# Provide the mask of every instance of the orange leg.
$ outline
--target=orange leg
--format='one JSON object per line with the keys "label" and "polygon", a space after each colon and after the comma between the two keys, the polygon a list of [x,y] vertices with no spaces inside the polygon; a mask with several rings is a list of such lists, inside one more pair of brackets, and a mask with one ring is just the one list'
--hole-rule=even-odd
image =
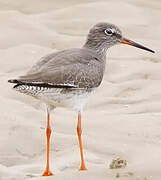
{"label": "orange leg", "polygon": [[44,173],[43,172],[43,176],[50,176],[55,175],[50,171],[49,164],[49,155],[50,141],[51,130],[50,123],[50,115],[48,111],[47,116],[47,127],[46,131],[47,141],[47,158],[46,169]]}
{"label": "orange leg", "polygon": [[87,170],[85,166],[84,158],[83,153],[82,141],[81,136],[82,132],[81,123],[81,113],[79,113],[78,116],[77,133],[79,142],[80,149],[81,159],[81,165],[80,170]]}

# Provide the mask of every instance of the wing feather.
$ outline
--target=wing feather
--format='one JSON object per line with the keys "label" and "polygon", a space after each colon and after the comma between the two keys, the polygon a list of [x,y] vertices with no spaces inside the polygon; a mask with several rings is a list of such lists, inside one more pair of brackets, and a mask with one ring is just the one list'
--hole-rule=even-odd
{"label": "wing feather", "polygon": [[33,66],[29,72],[25,75],[16,80],[18,83],[38,85],[46,85],[55,87],[57,86],[61,87],[86,88],[91,88],[95,86],[98,86],[102,80],[103,75],[101,69],[102,68],[100,65],[99,58],[96,53],[92,51],[84,49],[72,49],[70,50],[66,50],[59,52],[53,53],[41,59],[37,64]]}

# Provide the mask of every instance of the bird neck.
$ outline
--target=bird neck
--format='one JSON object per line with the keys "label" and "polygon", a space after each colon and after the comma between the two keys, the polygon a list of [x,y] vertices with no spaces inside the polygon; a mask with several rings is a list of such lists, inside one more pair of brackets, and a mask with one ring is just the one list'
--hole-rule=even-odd
{"label": "bird neck", "polygon": [[87,40],[83,47],[86,48],[87,48],[94,51],[98,54],[104,59],[106,59],[106,55],[107,51],[108,48],[106,43],[104,42],[99,41],[95,40],[95,41],[92,39],[87,39]]}

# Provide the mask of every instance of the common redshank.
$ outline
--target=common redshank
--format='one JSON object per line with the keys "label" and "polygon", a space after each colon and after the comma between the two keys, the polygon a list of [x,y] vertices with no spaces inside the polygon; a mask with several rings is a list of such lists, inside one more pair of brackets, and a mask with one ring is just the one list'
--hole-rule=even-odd
{"label": "common redshank", "polygon": [[154,51],[139,44],[127,39],[123,37],[121,32],[119,28],[113,24],[105,23],[99,23],[90,29],[90,30],[85,43],[82,48],[74,49],[69,49],[57,52],[52,53],[44,57],[33,66],[30,71],[27,72],[27,74],[16,79],[9,80],[10,83],[16,83],[13,88],[18,91],[25,94],[33,97],[43,102],[47,105],[47,126],[46,130],[47,142],[47,157],[46,168],[42,176],[49,176],[54,174],[50,171],[49,162],[49,157],[50,137],[51,133],[50,120],[50,112],[57,107],[63,107],[72,108],[78,112],[77,132],[80,150],[81,163],[80,170],[86,170],[84,159],[82,141],[81,136],[82,132],[81,121],[81,115],[84,107],[90,95],[100,84],[102,80],[104,74],[106,62],[106,53],[109,48],[119,43],[126,44],[154,53]]}

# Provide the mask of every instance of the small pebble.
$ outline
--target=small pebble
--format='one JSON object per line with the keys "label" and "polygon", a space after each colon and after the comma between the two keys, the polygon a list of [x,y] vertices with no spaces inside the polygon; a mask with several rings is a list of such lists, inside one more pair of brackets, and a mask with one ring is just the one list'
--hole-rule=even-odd
{"label": "small pebble", "polygon": [[125,168],[127,165],[127,161],[123,159],[119,158],[121,157],[115,157],[117,158],[113,159],[109,166],[110,169],[112,169]]}

